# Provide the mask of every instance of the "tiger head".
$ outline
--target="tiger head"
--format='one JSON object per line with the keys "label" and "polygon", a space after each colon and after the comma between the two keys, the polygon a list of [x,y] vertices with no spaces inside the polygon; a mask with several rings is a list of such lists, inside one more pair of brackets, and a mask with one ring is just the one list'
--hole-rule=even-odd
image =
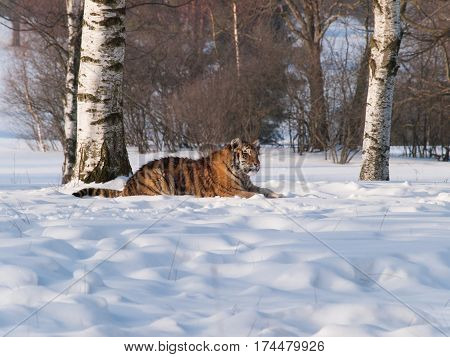
{"label": "tiger head", "polygon": [[248,174],[258,172],[260,168],[259,153],[260,148],[259,141],[255,140],[254,142],[250,143],[243,141],[239,138],[235,138],[230,143],[232,154],[232,165],[233,169],[240,173]]}

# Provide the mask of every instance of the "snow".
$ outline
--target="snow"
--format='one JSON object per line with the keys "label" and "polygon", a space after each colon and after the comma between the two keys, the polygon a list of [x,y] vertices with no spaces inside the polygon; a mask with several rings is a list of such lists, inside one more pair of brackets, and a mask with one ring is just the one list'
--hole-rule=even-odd
{"label": "snow", "polygon": [[[15,336],[290,336],[439,336],[450,333],[450,244],[450,164],[441,162],[394,157],[391,161],[391,183],[364,183],[356,181],[361,157],[344,166],[334,165],[316,153],[301,157],[283,149],[263,149],[262,169],[253,179],[254,183],[284,193],[287,198],[270,200],[258,195],[250,199],[222,198],[166,197],[89,198],[78,199],[70,195],[77,187],[60,185],[62,152],[32,152],[23,140],[0,138],[0,333]],[[131,164],[135,170],[146,161],[165,154],[139,155],[130,149]],[[104,186],[120,188],[126,178],[119,178]]]}

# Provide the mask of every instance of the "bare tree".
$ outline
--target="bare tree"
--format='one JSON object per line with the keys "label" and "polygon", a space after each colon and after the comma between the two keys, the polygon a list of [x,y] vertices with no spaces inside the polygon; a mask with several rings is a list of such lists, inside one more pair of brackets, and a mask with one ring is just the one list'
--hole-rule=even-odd
{"label": "bare tree", "polygon": [[325,34],[328,28],[338,17],[338,10],[341,6],[340,1],[308,0],[284,0],[290,12],[285,17],[286,21],[292,32],[296,34],[303,42],[306,49],[307,59],[302,58],[307,70],[305,71],[309,86],[310,96],[310,119],[309,127],[311,147],[315,149],[327,150],[329,139],[327,117],[326,112],[327,108],[324,90],[324,75],[321,61],[322,43]]}
{"label": "bare tree", "polygon": [[123,120],[123,75],[125,47],[125,29],[124,25],[125,11],[125,0],[110,0],[106,1],[86,0],[84,10],[81,57],[78,85],[77,130],[77,158],[73,176],[85,182],[104,182],[122,175],[126,176],[132,173],[125,144]]}
{"label": "bare tree", "polygon": [[62,182],[66,183],[71,180],[73,173],[73,168],[76,162],[77,108],[78,75],[81,52],[81,34],[84,3],[84,0],[66,0],[68,39],[68,43],[67,47],[68,55],[66,70],[66,93],[64,103],[64,127],[65,131],[64,156]]}
{"label": "bare tree", "polygon": [[21,43],[21,32],[20,9],[20,0],[13,1],[9,0],[0,0],[0,17],[8,18],[11,23],[12,37],[11,45],[14,47],[20,47]]}
{"label": "bare tree", "polygon": [[[331,47],[328,55],[329,59],[325,56],[326,89],[330,120],[330,154],[334,163],[347,164],[361,150],[367,94],[368,80],[368,64],[371,27],[371,9],[369,0],[364,0],[355,5],[356,13],[340,21],[338,29],[344,35],[337,38],[345,41],[337,41],[340,45],[337,49],[329,38],[325,40]],[[358,46],[354,44],[362,32],[366,40]],[[355,25],[355,17],[358,21]],[[364,29],[360,28],[363,23]]]}
{"label": "bare tree", "polygon": [[237,75],[239,78],[240,74],[241,61],[240,54],[240,50],[238,26],[238,17],[237,4],[236,0],[232,0],[233,23],[233,35],[235,51],[235,55],[236,67]]}
{"label": "bare tree", "polygon": [[13,30],[13,43],[20,45],[22,40],[22,35],[31,32],[39,35],[49,46],[57,48],[61,56],[64,56],[66,52],[64,47],[59,40],[64,28],[65,14],[63,2],[59,0],[0,0],[0,16],[11,21],[11,27],[5,24],[1,24]]}
{"label": "bare tree", "polygon": [[389,180],[389,162],[390,142],[391,120],[395,78],[398,68],[397,59],[401,41],[400,0],[374,0],[373,4],[374,22],[374,33],[371,40],[369,64],[369,82],[366,111],[363,147],[363,160],[360,175],[360,180]]}
{"label": "bare tree", "polygon": [[414,157],[428,157],[448,161],[450,150],[450,111],[449,66],[448,15],[450,8],[450,2],[443,0],[435,0],[427,2],[410,1],[407,8],[402,14],[405,26],[404,37],[402,41],[402,50],[399,55],[400,75],[396,83],[396,94],[394,102],[391,145],[403,145],[406,155]]}
{"label": "bare tree", "polygon": [[15,56],[13,61],[8,68],[5,84],[7,89],[2,92],[2,99],[9,107],[12,115],[18,120],[14,128],[18,135],[23,138],[29,139],[28,144],[34,149],[43,151],[60,147],[58,143],[64,143],[63,112],[64,84],[65,62],[60,61],[54,47],[48,48],[40,36],[35,33],[27,33],[22,39],[22,46],[14,51]]}

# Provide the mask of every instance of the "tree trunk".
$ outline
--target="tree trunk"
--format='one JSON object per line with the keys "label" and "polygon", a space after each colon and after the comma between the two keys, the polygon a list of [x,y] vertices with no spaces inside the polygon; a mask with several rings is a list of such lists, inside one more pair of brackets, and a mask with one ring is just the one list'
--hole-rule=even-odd
{"label": "tree trunk", "polygon": [[304,43],[308,56],[306,60],[302,58],[302,63],[305,71],[309,86],[310,96],[309,129],[310,148],[315,149],[324,150],[326,156],[330,140],[328,131],[327,114],[327,103],[325,99],[324,82],[324,76],[321,61],[322,40],[328,28],[338,17],[338,13],[332,10],[338,6],[339,0],[332,5],[322,1],[310,0],[284,0],[286,4],[291,16],[284,13],[285,20],[292,32],[297,34]]}
{"label": "tree trunk", "polygon": [[81,29],[83,14],[84,0],[66,0],[68,34],[68,58],[66,72],[66,84],[64,106],[64,127],[65,133],[64,154],[64,158],[62,183],[67,183],[72,179],[73,171],[76,162],[77,106],[78,76],[81,51]]}
{"label": "tree trunk", "polygon": [[105,182],[122,175],[128,176],[131,172],[131,168],[126,150],[123,121],[123,74],[125,47],[125,29],[124,25],[125,11],[125,0],[85,0],[78,92],[77,119],[77,158],[74,173],[75,177],[85,182]]}
{"label": "tree trunk", "polygon": [[357,152],[362,140],[364,127],[364,120],[368,86],[368,79],[369,75],[368,62],[370,52],[368,39],[367,38],[366,46],[361,56],[356,82],[356,88],[347,113],[344,122],[342,136],[342,141],[343,147],[341,151],[341,156],[339,160],[340,165],[348,163]]}
{"label": "tree trunk", "polygon": [[351,104],[351,113],[355,116],[353,119],[355,125],[360,127],[361,131],[357,130],[360,136],[362,133],[362,128],[364,120],[364,113],[365,105],[364,98],[367,98],[368,84],[369,70],[368,63],[370,52],[368,43],[366,47],[362,54],[359,66],[358,71],[356,82],[356,86],[353,98]]}
{"label": "tree trunk", "polygon": [[310,92],[310,122],[311,148],[314,149],[326,150],[328,145],[329,139],[327,122],[326,117],[326,104],[324,92],[324,80],[323,71],[321,63],[321,47],[320,43],[312,43],[314,44],[309,44],[310,66],[307,76]]}
{"label": "tree trunk", "polygon": [[212,38],[214,49],[216,56],[217,57],[218,57],[217,38],[216,27],[214,15],[210,5],[208,5],[208,9],[210,20],[210,25],[212,34]]}
{"label": "tree trunk", "polygon": [[395,75],[398,69],[397,60],[401,39],[400,6],[400,0],[374,0],[373,4],[374,18],[374,33],[370,45],[371,51],[369,61],[369,80],[363,146],[363,160],[360,175],[360,180],[389,180],[389,159],[391,122]]}
{"label": "tree trunk", "polygon": [[33,120],[33,130],[36,141],[37,142],[39,151],[44,152],[48,151],[48,148],[44,138],[43,131],[43,120],[35,110],[35,106],[32,99],[32,95],[30,93],[30,89],[28,76],[27,69],[24,63],[22,63],[22,69],[21,67],[22,73],[24,94],[24,98],[26,105],[27,111],[31,116]]}
{"label": "tree trunk", "polygon": [[20,17],[15,11],[19,10],[16,8],[12,14],[11,16],[12,30],[13,28],[12,37],[12,43],[11,43],[13,47],[20,47],[21,45],[21,36],[20,32],[21,30]]}
{"label": "tree trunk", "polygon": [[240,72],[241,62],[240,55],[238,27],[237,10],[237,5],[236,0],[232,1],[233,22],[233,33],[235,52],[235,56],[236,66],[237,76],[240,77]]}

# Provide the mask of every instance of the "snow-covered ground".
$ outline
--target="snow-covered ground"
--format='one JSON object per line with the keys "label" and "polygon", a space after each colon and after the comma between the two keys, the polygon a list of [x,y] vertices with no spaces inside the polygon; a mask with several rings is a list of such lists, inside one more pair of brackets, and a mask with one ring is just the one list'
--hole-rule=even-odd
{"label": "snow-covered ground", "polygon": [[[85,335],[216,336],[358,335],[381,336],[439,336],[450,333],[450,165],[442,162],[393,158],[391,165],[392,183],[361,183],[357,181],[360,159],[344,167],[324,161],[322,155],[295,156],[286,150],[265,149],[262,158],[262,169],[253,182],[284,193],[288,198],[269,200],[259,196],[247,200],[238,198],[146,197],[77,199],[69,194],[74,188],[58,186],[62,156],[60,152],[40,153],[31,151],[23,141],[4,137],[0,141],[0,334],[19,335]],[[133,169],[158,154],[141,157],[131,151]],[[109,186],[120,187],[124,180],[118,179]]]}

